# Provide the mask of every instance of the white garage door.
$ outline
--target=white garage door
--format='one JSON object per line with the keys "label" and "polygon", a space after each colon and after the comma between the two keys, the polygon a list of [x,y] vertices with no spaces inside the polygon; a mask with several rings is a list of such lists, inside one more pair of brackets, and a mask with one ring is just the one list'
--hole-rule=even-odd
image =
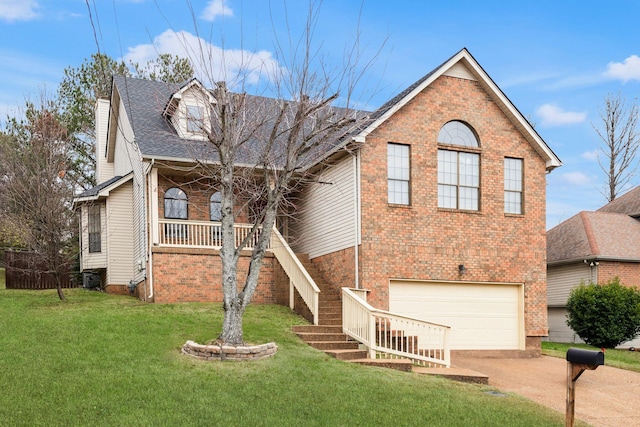
{"label": "white garage door", "polygon": [[439,283],[416,281],[391,281],[389,292],[389,311],[404,315],[451,326],[450,337],[450,349],[455,350],[491,350],[524,349],[524,312],[522,300],[522,289],[520,285],[506,284]]}

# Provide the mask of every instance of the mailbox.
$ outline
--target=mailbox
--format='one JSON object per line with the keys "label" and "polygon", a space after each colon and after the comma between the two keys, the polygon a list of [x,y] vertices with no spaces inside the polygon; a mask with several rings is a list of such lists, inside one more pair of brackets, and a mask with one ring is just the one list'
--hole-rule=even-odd
{"label": "mailbox", "polygon": [[587,365],[594,368],[601,365],[604,365],[604,353],[601,351],[588,350],[575,348],[568,348],[566,355],[566,360],[571,363],[579,364],[583,365]]}

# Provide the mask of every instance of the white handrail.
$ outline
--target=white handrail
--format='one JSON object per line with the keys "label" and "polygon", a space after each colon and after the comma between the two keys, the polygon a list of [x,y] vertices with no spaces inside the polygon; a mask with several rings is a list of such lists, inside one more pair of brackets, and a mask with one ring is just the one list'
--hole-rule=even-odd
{"label": "white handrail", "polygon": [[[159,244],[162,246],[204,248],[214,248],[219,249],[222,245],[222,240],[221,223],[212,221],[199,221],[168,219],[159,219]],[[252,229],[253,225],[249,224],[234,224],[234,239],[236,247],[245,239]],[[251,250],[257,241],[258,237],[257,235],[245,245],[244,249]]]}
{"label": "white handrail", "polygon": [[319,298],[320,290],[314,281],[278,230],[275,227],[272,231],[270,250],[275,256],[289,278],[291,283],[299,293],[313,315],[313,322],[316,326],[318,323]]}
{"label": "white handrail", "polygon": [[409,358],[415,363],[430,366],[441,366],[450,367],[450,352],[448,340],[450,326],[425,321],[377,309],[371,306],[348,288],[342,288],[343,320],[343,332],[366,346],[369,350],[370,358]]}

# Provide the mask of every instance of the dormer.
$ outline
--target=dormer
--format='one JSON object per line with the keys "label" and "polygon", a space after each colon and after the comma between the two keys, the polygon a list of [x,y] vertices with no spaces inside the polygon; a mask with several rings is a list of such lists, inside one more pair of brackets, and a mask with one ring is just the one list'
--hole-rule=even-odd
{"label": "dormer", "polygon": [[172,95],[163,112],[163,114],[170,122],[180,137],[188,139],[197,139],[202,140],[206,139],[206,134],[209,129],[210,123],[211,106],[216,102],[214,98],[211,94],[195,77]]}

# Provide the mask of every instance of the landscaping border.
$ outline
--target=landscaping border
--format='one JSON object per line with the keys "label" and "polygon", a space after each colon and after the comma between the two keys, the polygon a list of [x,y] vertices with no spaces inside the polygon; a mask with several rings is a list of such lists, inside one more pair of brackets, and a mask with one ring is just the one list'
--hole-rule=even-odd
{"label": "landscaping border", "polygon": [[203,360],[223,360],[240,361],[259,360],[273,356],[277,352],[278,346],[273,342],[260,345],[250,346],[211,345],[205,345],[199,344],[193,341],[189,340],[182,347],[182,353]]}

